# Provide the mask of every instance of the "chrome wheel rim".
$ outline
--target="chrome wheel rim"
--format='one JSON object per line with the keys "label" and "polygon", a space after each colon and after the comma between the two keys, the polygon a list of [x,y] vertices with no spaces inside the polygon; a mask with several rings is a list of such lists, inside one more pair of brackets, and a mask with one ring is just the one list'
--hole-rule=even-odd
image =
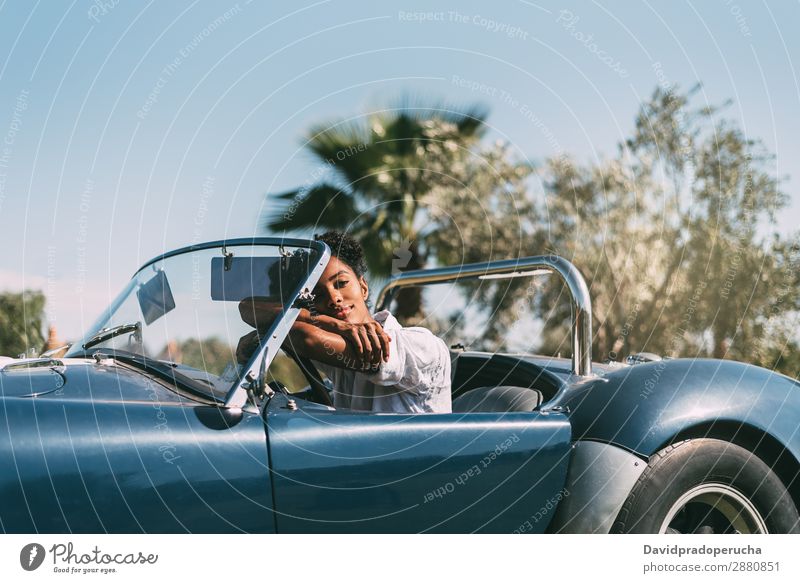
{"label": "chrome wheel rim", "polygon": [[[733,488],[724,484],[711,483],[697,486],[684,493],[670,508],[659,530],[659,534],[672,533],[699,532],[709,533],[722,532],[733,532],[745,534],[767,534],[768,530],[764,519],[749,499]],[[689,513],[694,519],[686,518]],[[690,525],[688,531],[686,524]]]}

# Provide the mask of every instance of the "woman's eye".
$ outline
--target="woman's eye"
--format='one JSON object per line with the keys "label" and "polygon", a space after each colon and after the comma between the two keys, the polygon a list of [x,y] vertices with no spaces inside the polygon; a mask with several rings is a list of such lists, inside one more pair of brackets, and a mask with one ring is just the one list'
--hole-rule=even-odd
{"label": "woman's eye", "polygon": [[343,280],[340,280],[336,282],[336,286],[338,290],[339,289],[346,286],[348,282]]}

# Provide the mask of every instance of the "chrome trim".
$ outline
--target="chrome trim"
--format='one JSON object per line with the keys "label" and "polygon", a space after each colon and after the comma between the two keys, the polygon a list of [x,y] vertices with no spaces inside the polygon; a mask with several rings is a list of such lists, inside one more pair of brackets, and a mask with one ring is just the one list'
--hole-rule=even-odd
{"label": "chrome trim", "polygon": [[536,270],[545,270],[559,276],[569,288],[572,301],[572,373],[578,376],[590,376],[592,372],[591,347],[592,343],[591,300],[586,282],[577,268],[569,261],[559,256],[549,255],[545,256],[534,256],[517,259],[489,262],[422,270],[409,271],[393,276],[378,295],[377,304],[379,310],[386,309],[399,288],[415,285],[452,282],[462,279],[488,276],[493,279],[500,274],[510,277],[533,276]]}
{"label": "chrome trim", "polygon": [[282,237],[254,237],[250,238],[239,238],[213,241],[187,246],[162,254],[151,259],[145,263],[135,272],[134,276],[150,265],[173,256],[196,251],[220,247],[247,246],[263,245],[270,246],[284,246],[314,249],[318,251],[322,251],[323,243],[318,241],[305,239]]}
{"label": "chrome trim", "polygon": [[64,364],[63,360],[49,357],[38,357],[36,358],[32,358],[16,360],[0,366],[0,370],[7,370],[38,368],[64,368]]}
{"label": "chrome trim", "polygon": [[751,501],[739,491],[729,485],[721,483],[708,483],[696,486],[685,493],[673,504],[663,521],[658,534],[666,534],[674,531],[669,526],[677,514],[689,503],[702,504],[721,513],[738,534],[770,534],[765,520]]}
{"label": "chrome trim", "polygon": [[638,352],[640,353],[631,354],[627,356],[626,360],[626,364],[631,365],[641,364],[650,362],[654,362],[664,360],[661,356],[653,353],[647,352]]}
{"label": "chrome trim", "polygon": [[[310,248],[320,250],[321,254],[318,262],[304,283],[298,288],[287,305],[292,306],[286,310],[283,316],[277,319],[267,333],[268,339],[257,353],[253,355],[246,370],[244,370],[239,382],[229,390],[224,403],[225,407],[243,408],[247,402],[247,388],[250,382],[248,378],[257,378],[262,368],[266,370],[277,353],[291,329],[301,310],[296,305],[296,301],[302,294],[310,292],[323,273],[331,255],[330,248],[324,243],[315,241],[288,239],[260,239],[258,245],[262,241],[284,241],[287,246]],[[228,246],[235,244],[246,244],[227,241]],[[261,359],[268,359],[264,363]]]}

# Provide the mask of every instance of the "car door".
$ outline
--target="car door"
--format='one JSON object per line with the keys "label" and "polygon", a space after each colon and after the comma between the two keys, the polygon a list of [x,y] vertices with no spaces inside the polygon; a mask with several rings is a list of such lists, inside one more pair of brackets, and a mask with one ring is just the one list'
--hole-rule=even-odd
{"label": "car door", "polygon": [[[552,510],[567,492],[563,491],[571,446],[571,425],[559,408],[542,407],[536,411],[458,414],[374,414],[343,410],[335,411],[279,396],[273,399],[266,412],[278,532],[502,532],[544,532],[553,514]],[[591,302],[584,279],[572,264],[552,255],[407,272],[394,275],[378,296],[378,310],[389,308],[401,288],[475,280],[497,280],[553,274],[561,278],[572,296],[572,374],[576,377],[591,375]],[[447,304],[449,298],[439,298],[439,304]]]}
{"label": "car door", "polygon": [[[513,532],[547,506],[553,508],[564,485],[570,450],[570,425],[563,414],[533,411],[521,413],[419,414],[374,414],[342,410],[337,411],[281,395],[272,398],[266,416],[278,532],[315,532],[338,533],[379,532]],[[533,524],[533,532],[544,532],[550,517]]]}

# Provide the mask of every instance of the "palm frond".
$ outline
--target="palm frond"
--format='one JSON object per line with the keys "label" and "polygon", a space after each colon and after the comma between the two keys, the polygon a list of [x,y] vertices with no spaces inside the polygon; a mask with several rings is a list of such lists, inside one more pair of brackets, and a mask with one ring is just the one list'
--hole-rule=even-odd
{"label": "palm frond", "polygon": [[421,123],[434,119],[455,125],[462,136],[466,138],[473,137],[480,137],[486,132],[486,121],[489,115],[489,110],[487,106],[481,103],[475,103],[465,106],[455,104],[444,101],[427,101],[422,97],[405,94],[397,100],[393,109],[396,115],[404,115]]}
{"label": "palm frond", "polygon": [[265,229],[275,232],[292,231],[318,227],[327,228],[345,228],[357,214],[357,207],[352,194],[327,183],[323,183],[307,189],[299,189],[279,194],[274,197],[288,203],[280,211],[274,211],[266,216],[262,222]]}
{"label": "palm frond", "polygon": [[342,120],[324,124],[317,124],[311,127],[307,133],[305,146],[324,162],[335,162],[339,153],[354,145],[369,143],[370,135],[364,118],[352,120]]}
{"label": "palm frond", "polygon": [[369,119],[346,121],[325,125],[315,125],[309,132],[305,147],[333,171],[343,186],[347,186],[373,173],[375,168],[380,165],[384,153],[380,139],[376,136],[371,128]]}
{"label": "palm frond", "polygon": [[382,229],[371,229],[369,224],[362,223],[353,235],[361,241],[364,250],[364,254],[371,276],[381,278],[385,278],[390,275],[393,255],[392,250],[393,246],[389,241]]}

